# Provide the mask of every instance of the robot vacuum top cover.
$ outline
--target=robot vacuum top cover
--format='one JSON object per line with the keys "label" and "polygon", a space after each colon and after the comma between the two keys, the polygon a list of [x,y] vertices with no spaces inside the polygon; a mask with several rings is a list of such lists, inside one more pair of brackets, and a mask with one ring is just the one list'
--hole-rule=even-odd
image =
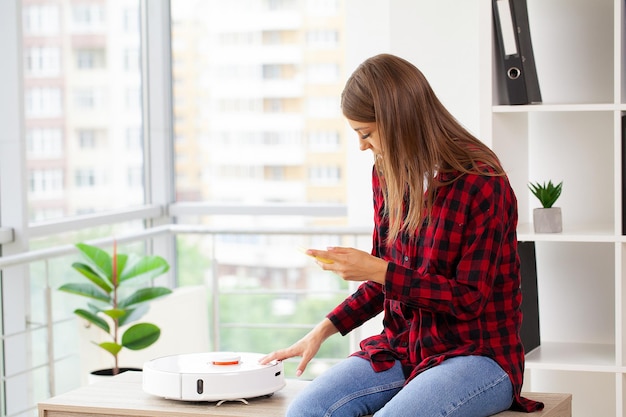
{"label": "robot vacuum top cover", "polygon": [[189,401],[213,401],[240,400],[269,395],[283,388],[285,384],[282,362],[274,361],[266,365],[260,365],[259,360],[265,355],[256,353],[214,352],[185,354],[162,357],[146,362],[143,367],[142,380],[143,390],[147,393],[169,399]]}

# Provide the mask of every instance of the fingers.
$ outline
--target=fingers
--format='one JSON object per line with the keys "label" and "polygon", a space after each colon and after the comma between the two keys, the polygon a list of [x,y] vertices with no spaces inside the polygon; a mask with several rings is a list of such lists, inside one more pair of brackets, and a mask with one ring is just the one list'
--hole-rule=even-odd
{"label": "fingers", "polygon": [[[323,264],[330,264],[334,263],[336,259],[334,259],[328,255],[331,253],[328,251],[319,250],[313,249],[309,249],[304,251],[305,254],[312,257],[316,260],[318,264],[322,263]],[[329,248],[330,251],[333,248]]]}
{"label": "fingers", "polygon": [[296,372],[296,377],[300,377],[302,375],[311,359],[311,357],[303,357],[298,366]]}
{"label": "fingers", "polygon": [[297,356],[301,356],[302,358],[296,370],[296,378],[302,375],[311,360],[315,355],[319,347],[311,349],[305,349],[301,351],[296,348],[297,347],[292,346],[292,347],[285,349],[275,351],[265,356],[259,360],[259,363],[263,365],[267,364],[275,360],[281,361],[287,359]]}
{"label": "fingers", "polygon": [[326,251],[312,249],[308,251],[312,253],[309,255],[314,257],[318,266],[324,270],[333,272],[343,278],[344,276],[344,270],[346,269],[348,258],[351,248],[335,247],[328,247]]}
{"label": "fingers", "polygon": [[[328,247],[327,250],[307,249],[307,255],[312,256],[316,261],[318,265],[324,267],[324,264],[328,265],[333,264],[336,262],[343,262],[345,257],[349,252],[350,248],[336,247]],[[322,268],[332,270],[332,266],[331,268]]]}
{"label": "fingers", "polygon": [[286,348],[281,350],[275,351],[265,356],[259,360],[259,363],[263,365],[267,364],[275,360],[280,361],[290,358],[297,355],[288,353]]}
{"label": "fingers", "polygon": [[259,360],[259,364],[264,365],[265,365],[271,362],[276,359],[273,357],[273,353],[272,353],[263,357]]}
{"label": "fingers", "polygon": [[[265,365],[273,361],[281,361],[298,355],[287,353],[287,349],[277,351],[273,352],[263,357],[259,360],[259,364]],[[303,357],[298,366],[296,370],[295,376],[300,377],[304,372],[311,358],[307,358]]]}

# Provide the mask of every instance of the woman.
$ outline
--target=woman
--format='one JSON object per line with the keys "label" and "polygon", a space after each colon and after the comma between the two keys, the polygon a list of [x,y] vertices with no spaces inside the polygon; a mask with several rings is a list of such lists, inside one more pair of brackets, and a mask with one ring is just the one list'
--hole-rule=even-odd
{"label": "woman", "polygon": [[542,404],[520,396],[524,366],[524,350],[519,336],[521,294],[516,232],[517,218],[516,198],[497,156],[486,146],[461,126],[440,102],[422,73],[407,61],[393,55],[382,54],[364,61],[350,77],[341,96],[342,111],[350,126],[357,132],[361,150],[371,150],[375,157],[372,179],[375,215],[372,254],[352,248],[331,247],[326,250],[308,250],[307,254],[333,261],[317,261],[320,267],[351,281],[363,281],[358,290],[332,311],[309,333],[290,347],[270,353],[261,361],[282,360],[296,356],[302,356],[297,372],[299,377],[326,338],[339,331],[343,336],[384,310],[383,332],[361,341],[360,350],[312,381],[291,405],[287,415],[295,417],[314,416],[353,417],[373,414],[377,417],[488,416],[510,408],[529,412],[543,408]]}

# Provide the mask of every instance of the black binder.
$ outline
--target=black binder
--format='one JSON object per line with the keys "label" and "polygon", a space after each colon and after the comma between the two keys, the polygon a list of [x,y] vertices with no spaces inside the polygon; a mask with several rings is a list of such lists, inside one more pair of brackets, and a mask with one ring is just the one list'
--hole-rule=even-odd
{"label": "black binder", "polygon": [[500,63],[501,74],[499,78],[503,81],[507,95],[503,101],[512,105],[538,103],[542,101],[536,69],[530,33],[527,5],[526,0],[493,0],[493,8],[494,22],[498,47],[498,53],[496,58]]}
{"label": "black binder", "polygon": [[521,309],[523,314],[520,335],[526,354],[540,345],[540,327],[538,297],[537,269],[536,264],[535,242],[531,241],[520,241],[518,244],[518,253],[520,260],[520,265],[522,300]]}
{"label": "black binder", "polygon": [[626,235],[626,115],[622,115],[622,235]]}
{"label": "black binder", "polygon": [[522,74],[524,77],[526,87],[527,99],[528,103],[534,104],[542,102],[535,62],[529,24],[529,20],[527,6],[527,0],[511,0],[514,8],[513,13],[516,24],[519,46],[522,58]]}

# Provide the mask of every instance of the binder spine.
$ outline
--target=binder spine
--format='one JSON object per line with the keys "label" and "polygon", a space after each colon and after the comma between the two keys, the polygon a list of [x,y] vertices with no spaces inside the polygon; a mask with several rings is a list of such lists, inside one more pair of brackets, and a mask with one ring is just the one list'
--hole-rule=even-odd
{"label": "binder spine", "polygon": [[622,114],[621,119],[621,183],[621,188],[622,194],[621,199],[622,231],[622,235],[626,235],[626,115]]}
{"label": "binder spine", "polygon": [[492,0],[494,23],[498,48],[496,58],[500,63],[500,84],[505,87],[506,95],[500,99],[507,104],[516,105],[535,103],[541,103],[541,98],[530,34],[526,0]]}
{"label": "binder spine", "polygon": [[525,82],[527,97],[527,102],[532,104],[541,103],[542,100],[536,68],[532,43],[530,29],[527,5],[527,0],[511,0],[513,7],[513,15],[517,30],[519,50],[521,57],[524,78]]}

